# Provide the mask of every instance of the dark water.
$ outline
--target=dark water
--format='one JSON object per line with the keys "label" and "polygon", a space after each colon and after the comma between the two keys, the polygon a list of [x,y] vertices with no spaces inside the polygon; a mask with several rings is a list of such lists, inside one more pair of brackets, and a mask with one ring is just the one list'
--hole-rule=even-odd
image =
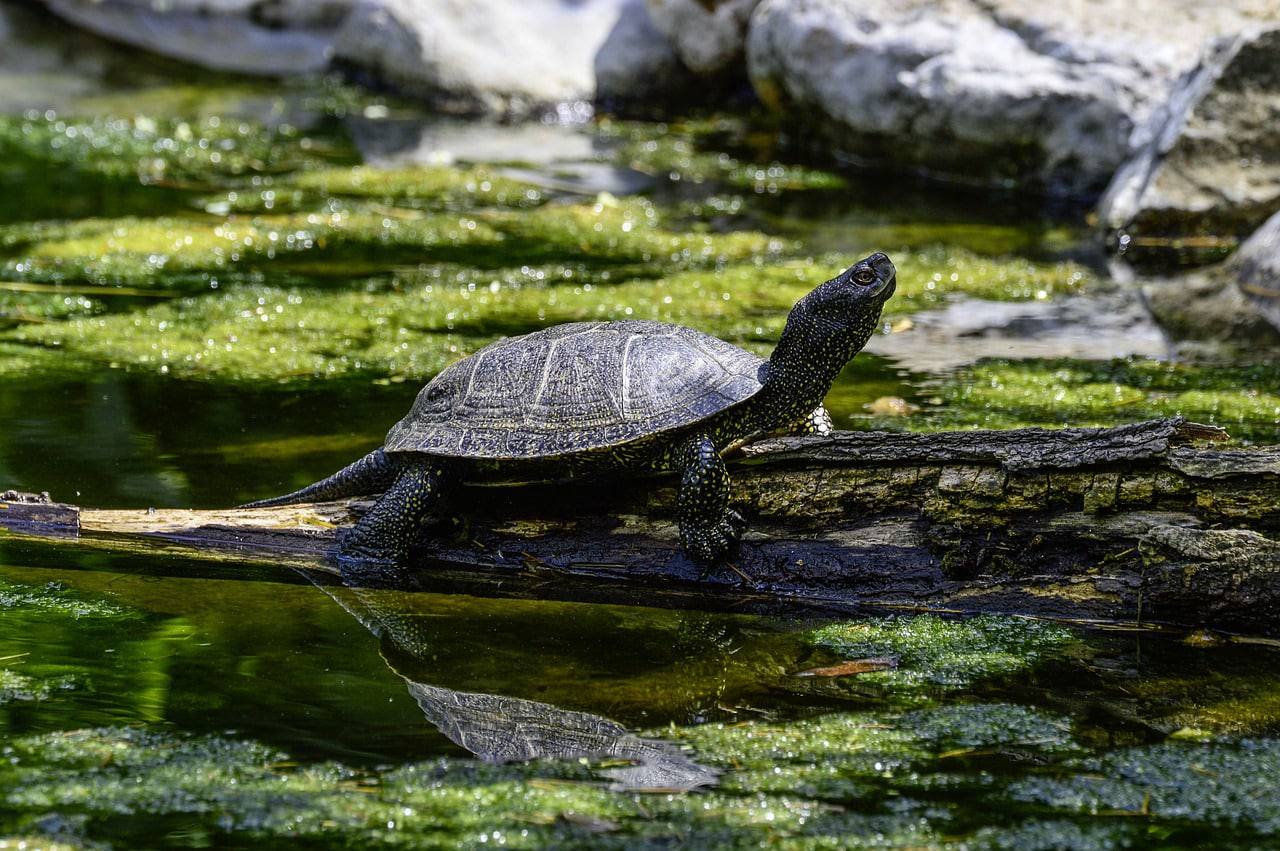
{"label": "dark water", "polygon": [[[1264,645],[1191,645],[1176,635],[1060,631],[1028,635],[1016,620],[987,619],[980,628],[920,618],[870,622],[902,657],[900,672],[834,680],[794,676],[846,656],[813,637],[833,616],[799,611],[756,614],[525,598],[548,590],[514,585],[475,594],[350,589],[269,565],[233,567],[164,557],[92,554],[58,546],[9,540],[0,544],[0,659],[26,683],[6,683],[0,728],[11,762],[0,770],[0,829],[138,847],[261,846],[298,834],[310,844],[479,845],[470,816],[521,845],[667,844],[666,824],[697,845],[855,843],[877,834],[892,847],[931,847],[961,840],[974,847],[1061,847],[1262,847],[1274,833],[1276,754],[1265,737],[1280,734],[1280,648]],[[381,805],[408,813],[395,834],[383,834],[361,802],[374,796]],[[498,798],[475,814],[450,797],[459,784]],[[428,772],[434,785],[402,786],[396,771]],[[778,818],[744,820],[716,815],[745,806]],[[252,785],[263,770],[289,794]],[[235,742],[266,750],[247,765]],[[589,800],[563,799],[574,786],[593,791]],[[168,764],[190,774],[174,791]],[[793,807],[806,798],[810,818],[796,822]],[[357,779],[365,791],[331,799]]]}
{"label": "dark water", "polygon": [[[1270,847],[1280,840],[1280,650],[1272,643],[1149,631],[1074,630],[1009,617],[971,620],[772,608],[733,598],[697,601],[651,591],[599,600],[592,588],[428,575],[415,592],[361,588],[276,565],[194,560],[179,554],[28,540],[0,532],[0,847],[139,847],[607,847],[939,847],[1009,848]],[[498,335],[540,328],[557,296],[589,282],[588,316],[638,309],[660,284],[677,294],[671,316],[765,351],[798,283],[769,273],[781,264],[807,282],[870,250],[891,249],[903,272],[903,293],[884,321],[900,335],[959,305],[939,334],[858,356],[827,400],[840,427],[895,429],[1116,422],[1175,412],[1228,425],[1241,439],[1272,439],[1280,425],[1280,380],[1267,364],[1165,363],[1146,326],[1120,327],[1107,340],[1146,340],[1118,350],[1071,336],[1123,303],[1079,213],[874,177],[807,171],[776,147],[776,134],[709,120],[679,126],[503,127],[446,122],[407,105],[324,81],[274,84],[192,74],[65,31],[28,6],[0,5],[30,36],[0,66],[0,253],[0,407],[0,489],[40,490],[89,507],[224,506],[302,486],[376,446],[430,373],[346,338],[403,332],[437,364]],[[149,360],[160,314],[198,338],[218,323],[201,312],[214,299],[242,299],[248,318],[279,287],[311,301],[364,292],[367,303],[315,309],[324,332],[299,373],[278,365],[274,349],[303,329],[248,336],[253,353],[196,370]],[[536,184],[549,204],[490,217],[475,190],[353,198],[305,189],[304,177],[369,164],[441,177],[443,151]],[[309,254],[262,253],[230,264],[198,253],[211,225],[254,217],[285,232],[281,217],[334,212],[387,218],[373,233],[346,231]],[[723,255],[709,264],[592,239],[562,211],[636,203],[645,197],[671,236],[705,235]],[[502,225],[503,240],[395,242],[393,220],[414,223],[440,212]],[[489,307],[468,307],[451,288],[420,305],[405,296],[454,275],[495,294]],[[69,125],[119,147],[109,158],[58,159]],[[895,659],[897,669],[833,678],[795,674],[860,658]],[[340,320],[360,309],[387,311],[386,329],[346,333]],[[784,246],[734,255],[733,235],[765,234]],[[1011,310],[1017,314],[997,330],[963,321]],[[148,162],[178,145],[161,177]],[[105,244],[86,234],[101,224],[119,234]],[[226,147],[227,161],[210,162],[207,143]]]}

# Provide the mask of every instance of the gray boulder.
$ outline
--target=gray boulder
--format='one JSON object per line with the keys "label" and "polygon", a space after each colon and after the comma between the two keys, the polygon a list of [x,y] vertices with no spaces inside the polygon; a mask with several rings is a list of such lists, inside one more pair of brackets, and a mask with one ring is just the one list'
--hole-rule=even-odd
{"label": "gray boulder", "polygon": [[664,35],[656,28],[644,0],[625,0],[619,17],[595,55],[593,66],[595,78],[595,100],[611,106],[625,106],[638,103],[648,104],[679,100],[688,96],[693,77],[681,61]]}
{"label": "gray boulder", "polygon": [[1262,342],[1280,344],[1280,213],[1276,213],[1252,235],[1228,261],[1216,267],[1192,273],[1177,279],[1150,282],[1143,287],[1152,313],[1175,337],[1194,340],[1204,339],[1250,344]]}
{"label": "gray boulder", "polygon": [[1236,237],[1246,235],[1280,207],[1280,27],[1247,32],[1218,42],[1196,68],[1183,77],[1171,99],[1153,115],[1147,135],[1149,141],[1118,171],[1099,205],[1099,219],[1108,230],[1157,244],[1190,236]]}
{"label": "gray boulder", "polygon": [[1236,286],[1254,306],[1260,316],[1266,319],[1280,334],[1280,213],[1276,213],[1245,242],[1228,265],[1234,273]]}
{"label": "gray boulder", "polygon": [[559,105],[566,118],[586,117],[595,92],[595,59],[621,17],[628,0],[423,0],[381,0],[360,6],[348,18],[335,44],[335,59],[406,93],[432,101],[441,109],[461,113],[489,113],[518,116]]}
{"label": "gray boulder", "polygon": [[112,40],[208,68],[269,76],[279,76],[322,71],[329,65],[334,37],[356,0],[132,0],[44,0],[48,9],[76,26]]}
{"label": "gray boulder", "polygon": [[743,65],[748,21],[760,0],[648,0],[649,11],[655,26],[666,38],[683,64],[691,71],[701,76],[713,76],[739,71]]}
{"label": "gray boulder", "polygon": [[1179,75],[1196,63],[1206,37],[1238,31],[1271,5],[1263,0],[1203,4],[1196,0],[1097,0],[1088,4],[1050,4],[1013,0],[764,0],[751,19],[747,42],[748,72],[762,101],[782,111],[810,137],[819,133],[826,144],[859,159],[923,169],[965,181],[1042,187],[1074,194],[1096,195],[1142,138],[1149,114],[1165,98]]}

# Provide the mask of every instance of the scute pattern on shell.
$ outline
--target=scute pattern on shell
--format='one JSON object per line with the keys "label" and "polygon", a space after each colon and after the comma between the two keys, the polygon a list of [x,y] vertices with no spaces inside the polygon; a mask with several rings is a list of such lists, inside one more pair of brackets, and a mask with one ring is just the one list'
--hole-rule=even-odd
{"label": "scute pattern on shell", "polygon": [[762,359],[733,345],[692,329],[650,321],[569,323],[523,336],[500,340],[446,369],[420,392],[409,414],[390,430],[385,447],[387,452],[409,452],[461,458],[543,458],[614,446],[697,423],[755,395],[762,388]]}

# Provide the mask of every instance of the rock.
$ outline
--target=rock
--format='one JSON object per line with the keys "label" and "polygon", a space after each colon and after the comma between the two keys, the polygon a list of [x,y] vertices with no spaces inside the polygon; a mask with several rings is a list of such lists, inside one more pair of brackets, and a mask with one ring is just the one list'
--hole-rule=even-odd
{"label": "rock", "polygon": [[678,57],[689,70],[701,76],[712,76],[740,71],[743,65],[748,21],[760,0],[648,0],[649,11],[655,26],[668,40]]}
{"label": "rock", "polygon": [[[594,161],[599,155],[594,137],[581,126],[536,122],[512,123],[443,118],[428,114],[371,118],[356,114],[347,117],[343,123],[363,162],[377,167],[392,168],[415,164],[438,165],[459,162],[487,164],[527,164],[541,166],[546,172],[555,172],[562,164]],[[556,169],[545,168],[554,164]]]}
{"label": "rock", "polygon": [[1235,273],[1235,281],[1238,288],[1257,308],[1259,313],[1276,329],[1280,332],[1280,213],[1276,213],[1246,241],[1228,265]]}
{"label": "rock", "polygon": [[1219,242],[1245,236],[1280,207],[1280,51],[1280,27],[1253,31],[1219,41],[1198,66],[1183,77],[1169,101],[1152,116],[1146,135],[1150,140],[1119,170],[1099,204],[1099,219],[1108,230],[1124,239],[1140,262],[1151,249],[1175,245],[1189,237],[1217,237]]}
{"label": "rock", "polygon": [[1150,281],[1143,288],[1151,311],[1170,332],[1181,339],[1280,344],[1280,213],[1276,213],[1224,264],[1177,278]]}
{"label": "rock", "polygon": [[611,109],[624,108],[637,103],[676,102],[688,97],[694,80],[664,35],[656,29],[644,0],[626,0],[616,23],[597,52],[594,61],[595,99]]}
{"label": "rock", "polygon": [[1053,4],[1017,0],[764,0],[752,16],[747,43],[748,71],[761,100],[787,114],[810,135],[856,159],[924,170],[964,181],[1031,187],[1095,197],[1138,143],[1150,113],[1164,99],[1180,74],[1196,64],[1206,38],[1239,31],[1252,20],[1275,14],[1271,0],[1235,0],[1211,5],[1192,0],[1095,0],[1089,3]]}
{"label": "rock", "polygon": [[15,114],[30,110],[72,111],[80,99],[105,93],[122,78],[128,79],[136,58],[134,53],[89,34],[69,29],[64,22],[34,6],[7,4],[0,7],[0,113]]}
{"label": "rock", "polygon": [[1158,279],[1145,283],[1142,289],[1152,314],[1173,339],[1180,341],[1206,341],[1214,343],[1247,344],[1275,341],[1276,332],[1238,288],[1217,273],[1198,272],[1180,278]]}
{"label": "rock", "polygon": [[920,372],[945,373],[989,358],[1102,360],[1133,357],[1162,358],[1168,354],[1168,344],[1135,293],[1124,288],[1102,292],[1036,301],[1008,302],[963,298],[940,308],[915,314],[911,326],[888,334],[875,334],[865,351],[891,359],[899,367]]}
{"label": "rock", "polygon": [[618,24],[628,0],[526,0],[516,3],[505,0],[382,0],[359,6],[348,18],[335,44],[335,58],[347,66],[410,95],[430,100],[440,109],[460,113],[492,113],[519,117],[550,107],[560,107],[564,118],[586,118],[591,110],[586,105],[595,95],[595,56]]}
{"label": "rock", "polygon": [[49,10],[75,25],[109,39],[213,69],[273,76],[318,72],[328,68],[333,39],[356,0],[163,0],[44,0]]}

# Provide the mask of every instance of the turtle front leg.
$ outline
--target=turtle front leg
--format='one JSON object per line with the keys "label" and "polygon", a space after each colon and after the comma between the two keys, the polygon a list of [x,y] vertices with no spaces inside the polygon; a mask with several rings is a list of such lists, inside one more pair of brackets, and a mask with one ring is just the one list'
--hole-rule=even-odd
{"label": "turtle front leg", "polygon": [[677,502],[681,544],[692,559],[705,564],[714,562],[724,555],[740,536],[743,523],[741,516],[729,508],[729,479],[725,463],[708,435],[696,435],[682,444],[676,454],[676,469],[682,474]]}
{"label": "turtle front leg", "polygon": [[834,423],[825,406],[820,405],[794,425],[791,433],[801,435],[813,435],[826,436],[834,432]]}
{"label": "turtle front leg", "polygon": [[444,479],[442,469],[427,464],[412,463],[405,466],[396,481],[379,499],[371,511],[363,517],[341,540],[340,555],[344,558],[370,562],[403,563],[425,517],[440,505]]}

